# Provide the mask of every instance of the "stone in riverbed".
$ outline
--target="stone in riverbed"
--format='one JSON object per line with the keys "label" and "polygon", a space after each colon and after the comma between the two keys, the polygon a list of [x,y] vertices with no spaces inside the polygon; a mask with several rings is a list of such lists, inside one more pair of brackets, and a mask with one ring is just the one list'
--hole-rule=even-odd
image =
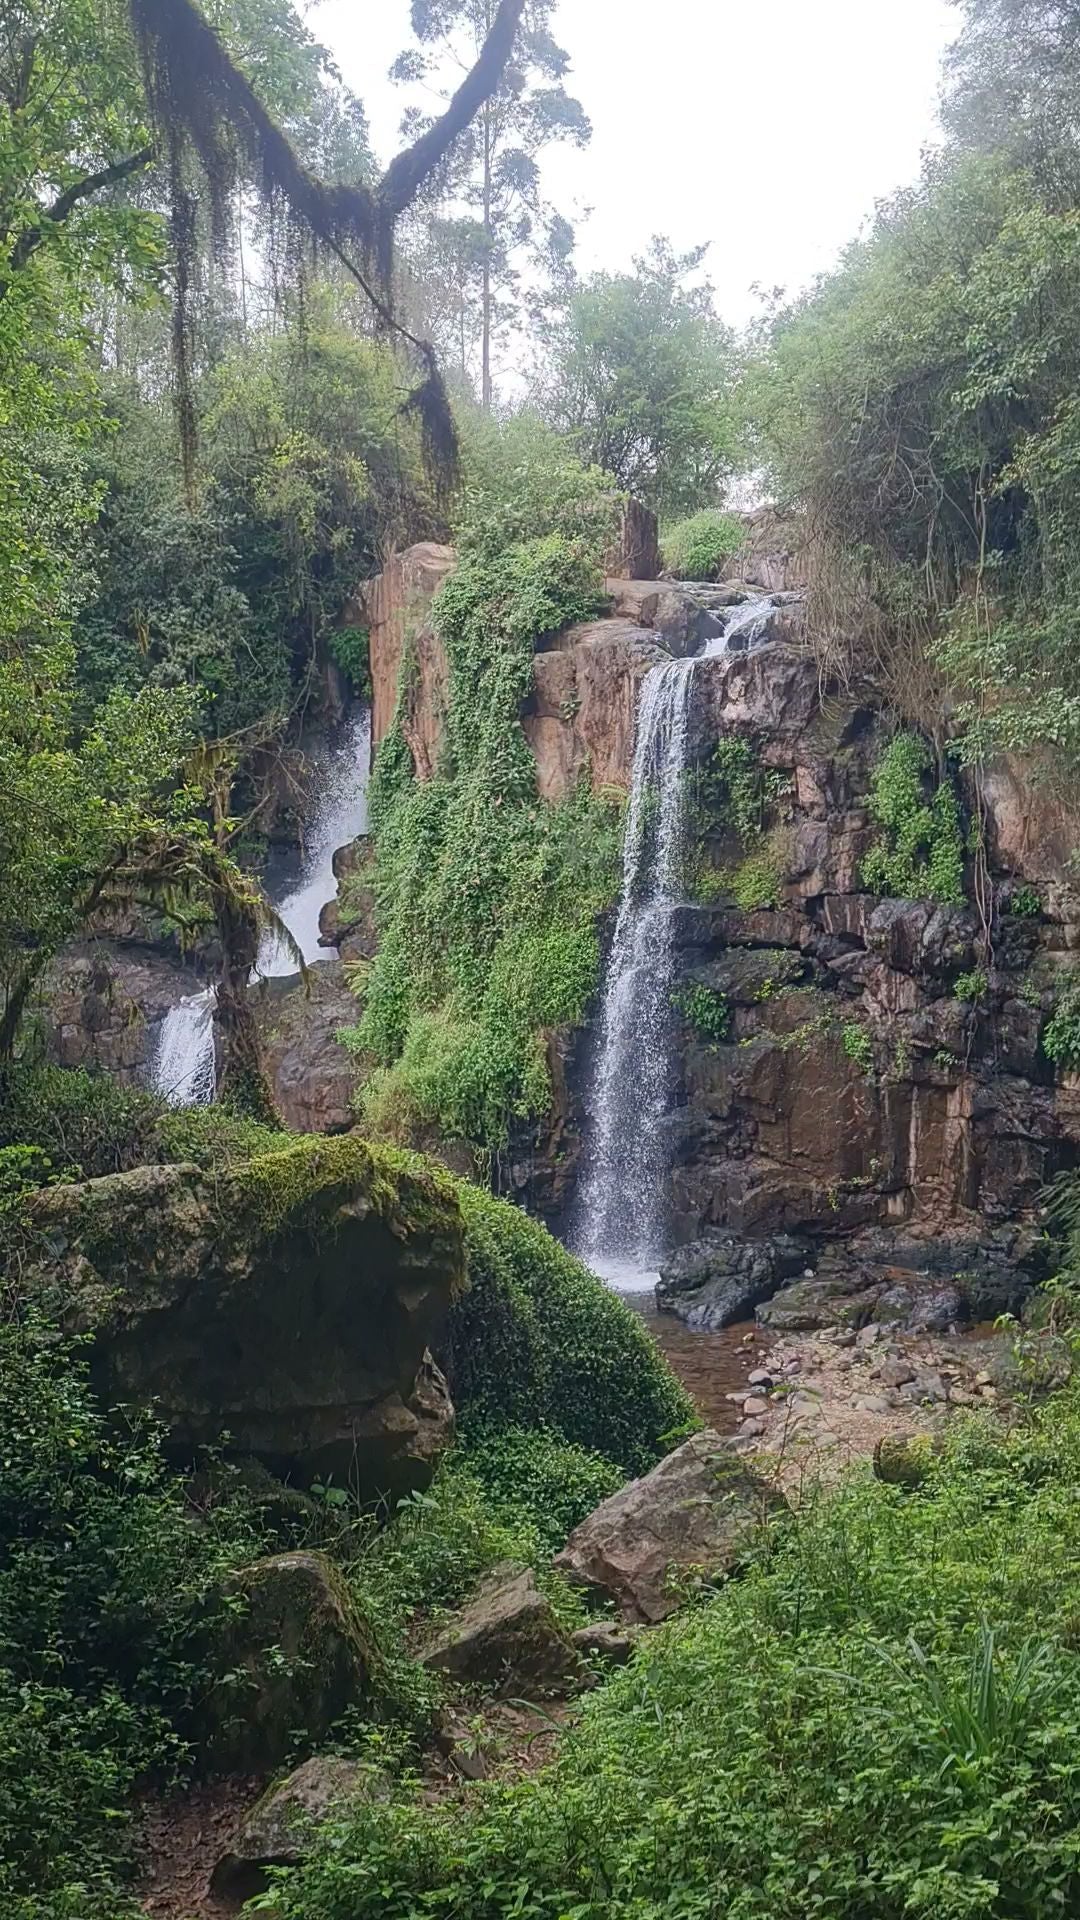
{"label": "stone in riverbed", "polygon": [[628,1484],[607,1500],[574,1531],[554,1564],[577,1583],[610,1595],[627,1621],[659,1621],[678,1608],[679,1596],[671,1588],[680,1575],[714,1577],[729,1570],[769,1516],[787,1507],[771,1481],[751,1469],[733,1446],[712,1429],[694,1435],[643,1477]]}
{"label": "stone in riverbed", "polygon": [[802,1270],[807,1257],[807,1245],[783,1234],[760,1240],[748,1240],[735,1233],[718,1232],[679,1249],[663,1264],[655,1293],[658,1310],[675,1314],[695,1330],[716,1331],[745,1317],[774,1294],[784,1281]]}

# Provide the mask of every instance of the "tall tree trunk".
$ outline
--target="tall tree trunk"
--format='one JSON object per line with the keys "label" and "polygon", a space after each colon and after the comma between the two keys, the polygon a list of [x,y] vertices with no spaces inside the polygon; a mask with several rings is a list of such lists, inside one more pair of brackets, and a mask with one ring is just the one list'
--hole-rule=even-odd
{"label": "tall tree trunk", "polygon": [[490,413],[492,400],[491,351],[492,294],[491,279],[492,226],[491,120],[489,106],[486,102],[483,111],[484,167],[483,190],[483,222],[485,239],[482,290],[482,408],[485,414]]}

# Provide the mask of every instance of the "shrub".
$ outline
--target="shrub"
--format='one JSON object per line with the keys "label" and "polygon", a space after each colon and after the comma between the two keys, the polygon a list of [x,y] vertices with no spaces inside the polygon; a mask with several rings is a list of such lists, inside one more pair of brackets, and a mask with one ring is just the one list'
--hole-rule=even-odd
{"label": "shrub", "polygon": [[80,1350],[32,1320],[0,1328],[0,1826],[0,1888],[4,1912],[35,1920],[80,1920],[91,1913],[120,1914],[123,1902],[114,1884],[123,1856],[127,1798],[137,1775],[170,1773],[188,1757],[183,1735],[208,1678],[204,1654],[224,1571],[257,1550],[257,1540],[226,1500],[193,1527],[182,1484],[163,1464],[158,1430],[147,1416],[106,1419],[93,1400]]}
{"label": "shrub", "polygon": [[1080,986],[1071,986],[1063,991],[1045,1028],[1042,1039],[1043,1052],[1053,1063],[1070,1071],[1080,1069]]}
{"label": "shrub", "polygon": [[1006,910],[1015,917],[1032,918],[1040,916],[1042,911],[1042,901],[1036,889],[1024,883],[1013,887],[1009,897]]}
{"label": "shrub", "polygon": [[354,695],[361,700],[371,700],[371,686],[369,633],[366,628],[344,627],[333,630],[328,637],[328,649],[332,659],[345,676]]}
{"label": "shrub", "polygon": [[665,569],[680,579],[710,581],[722,578],[727,564],[743,543],[744,534],[741,522],[735,517],[715,509],[705,509],[677,522],[663,532],[661,543],[661,552]]}
{"label": "shrub", "polygon": [[1080,1547],[1080,1411],[1075,1393],[1008,1434],[977,1417],[955,1429],[947,1452],[915,1495],[875,1481],[867,1467],[771,1528],[737,1580],[649,1636],[634,1662],[589,1696],[550,1768],[512,1783],[484,1785],[434,1809],[407,1795],[353,1811],[329,1830],[311,1864],[275,1890],[275,1909],[287,1920],[404,1920],[429,1910],[464,1920],[556,1919],[803,1920],[811,1913],[843,1920],[1034,1920],[1076,1908],[1080,1887],[1075,1837],[1080,1814],[1080,1678],[1073,1570]]}
{"label": "shrub", "polygon": [[482,1426],[545,1427],[568,1442],[600,1454],[632,1475],[644,1471],[662,1454],[666,1437],[694,1420],[692,1403],[647,1334],[638,1316],[539,1225],[513,1206],[461,1181],[457,1193],[465,1217],[469,1287],[450,1312],[447,1362],[455,1404]]}
{"label": "shrub", "polygon": [[624,1483],[624,1474],[601,1453],[570,1443],[549,1430],[504,1427],[478,1430],[468,1436],[464,1458],[469,1472],[482,1488],[487,1502],[496,1519],[521,1521],[523,1516],[532,1524],[545,1551],[556,1553],[576,1526]]}
{"label": "shrub", "polygon": [[721,1042],[727,1037],[731,1018],[729,1005],[725,996],[702,983],[694,983],[676,991],[672,997],[673,1005],[700,1037],[713,1042]]}
{"label": "shrub", "polygon": [[954,997],[961,1002],[977,1003],[985,997],[989,988],[989,977],[985,969],[980,968],[959,974],[954,984]]}
{"label": "shrub", "polygon": [[873,1041],[870,1031],[859,1021],[845,1023],[841,1030],[841,1041],[844,1053],[850,1059],[864,1072],[870,1071],[874,1062]]}
{"label": "shrub", "polygon": [[958,802],[950,779],[942,779],[928,800],[925,790],[926,776],[933,763],[928,745],[910,732],[899,732],[884,751],[872,775],[869,807],[881,833],[878,842],[862,863],[862,880],[869,889],[904,898],[927,898],[957,905],[963,901],[964,855]]}

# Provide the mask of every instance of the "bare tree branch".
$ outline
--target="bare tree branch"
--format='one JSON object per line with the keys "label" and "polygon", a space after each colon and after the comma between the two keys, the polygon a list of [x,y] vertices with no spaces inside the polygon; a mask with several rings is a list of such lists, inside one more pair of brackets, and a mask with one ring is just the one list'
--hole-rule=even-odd
{"label": "bare tree branch", "polygon": [[407,208],[454,141],[496,89],[507,64],[524,7],[524,0],[500,0],[498,11],[476,62],[452,97],[444,114],[412,145],[397,155],[387,168],[377,189],[377,198],[386,217],[393,222]]}
{"label": "bare tree branch", "polygon": [[[133,154],[77,181],[56,198],[50,207],[42,210],[40,223],[24,229],[19,235],[12,250],[10,268],[12,272],[22,269],[44,240],[49,229],[62,225],[80,202],[120,182],[148,166],[154,158],[154,147],[148,145]],[[6,284],[0,281],[0,294]]]}

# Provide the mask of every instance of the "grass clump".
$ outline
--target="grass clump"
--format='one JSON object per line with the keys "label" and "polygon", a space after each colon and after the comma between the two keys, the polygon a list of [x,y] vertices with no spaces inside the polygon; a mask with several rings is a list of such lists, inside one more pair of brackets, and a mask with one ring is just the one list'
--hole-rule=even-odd
{"label": "grass clump", "polygon": [[744,543],[742,523],[734,516],[715,509],[704,509],[673,524],[664,531],[661,538],[661,553],[665,569],[680,580],[713,581],[722,578],[732,557]]}
{"label": "grass clump", "polygon": [[406,1794],[335,1823],[310,1864],[275,1890],[276,1911],[289,1920],[406,1920],[430,1911],[465,1920],[555,1920],[572,1912],[578,1920],[804,1920],[811,1912],[843,1920],[1042,1920],[1079,1902],[1080,1678],[1073,1569],[1080,1546],[1080,1404],[1074,1391],[1007,1435],[979,1417],[954,1428],[946,1454],[916,1493],[876,1483],[867,1467],[770,1529],[736,1581],[648,1637],[636,1660],[586,1700],[575,1728],[545,1772],[510,1784],[490,1784],[432,1810]]}

